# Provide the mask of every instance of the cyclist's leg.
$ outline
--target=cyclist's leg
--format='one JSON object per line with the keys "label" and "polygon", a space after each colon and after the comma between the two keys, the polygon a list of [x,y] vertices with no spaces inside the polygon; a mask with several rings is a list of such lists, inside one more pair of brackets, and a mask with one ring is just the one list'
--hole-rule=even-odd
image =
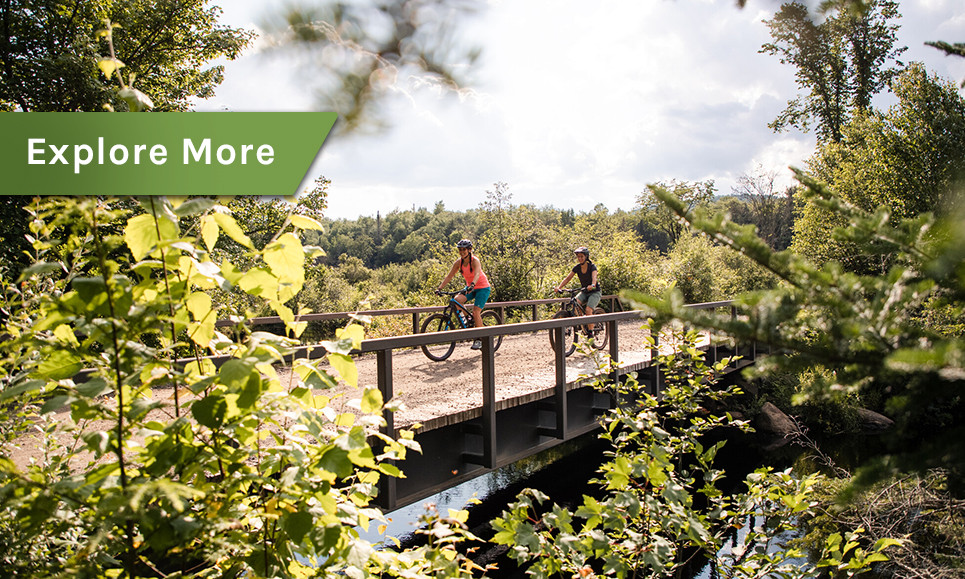
{"label": "cyclist's leg", "polygon": [[[592,297],[595,292],[588,293],[582,290],[576,297],[577,300],[582,307],[576,309],[577,313],[581,315],[593,315],[593,308],[589,304]],[[589,324],[585,327],[592,333],[595,324]]]}
{"label": "cyclist's leg", "polygon": [[596,312],[595,310],[599,304],[602,298],[602,291],[593,291],[587,296],[586,303],[586,309],[588,314],[599,313],[604,313],[602,312]]}
{"label": "cyclist's leg", "polygon": [[579,304],[580,308],[574,308],[574,312],[578,315],[587,315],[590,313],[587,309],[587,301],[588,295],[586,291],[582,291],[576,295],[575,298]]}
{"label": "cyclist's leg", "polygon": [[473,316],[475,327],[483,327],[483,324],[481,314],[489,298],[491,291],[491,287],[475,289],[471,294],[473,298]]}

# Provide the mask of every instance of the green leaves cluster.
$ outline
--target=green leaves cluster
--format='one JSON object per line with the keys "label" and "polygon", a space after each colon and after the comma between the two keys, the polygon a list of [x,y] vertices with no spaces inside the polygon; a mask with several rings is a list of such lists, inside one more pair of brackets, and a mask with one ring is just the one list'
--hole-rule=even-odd
{"label": "green leaves cluster", "polygon": [[[377,551],[357,533],[383,519],[371,503],[381,477],[402,475],[393,463],[419,447],[406,432],[396,441],[379,433],[383,412],[394,408],[376,389],[359,388],[358,413],[317,392],[338,382],[316,362],[300,359],[292,369],[302,383],[281,383],[276,367],[290,352],[302,327],[283,302],[302,287],[305,261],[315,250],[300,243],[301,231],[320,228],[317,220],[294,214],[263,250],[256,250],[226,208],[209,199],[143,199],[145,213],[129,218],[101,198],[39,198],[31,207],[30,239],[36,258],[7,297],[9,309],[0,378],[0,402],[7,410],[0,466],[0,557],[9,576],[136,577],[140,576],[237,577],[373,576],[381,573],[429,576],[466,563],[446,546],[431,550],[435,563],[403,561],[398,553]],[[256,332],[236,340],[213,322],[219,316],[207,293],[215,288],[239,290],[267,301],[286,322],[287,336]],[[362,326],[350,325],[324,344],[327,360],[342,379],[355,387],[358,378],[349,352],[363,339]],[[224,236],[245,249],[254,265],[245,271],[228,261],[213,262],[209,251]],[[458,518],[438,523],[459,537],[462,532]],[[34,427],[43,430],[40,440],[23,435]],[[211,354],[226,360],[216,366]]]}
{"label": "green leaves cluster", "polygon": [[[250,32],[218,25],[219,9],[202,0],[165,0],[149,3],[138,2],[34,0],[14,0],[0,5],[0,21],[4,22],[0,44],[0,110],[45,111],[100,111],[106,102],[118,110],[125,110],[124,99],[138,104],[146,93],[151,96],[156,111],[186,111],[190,98],[209,98],[223,78],[223,66],[209,64],[220,58],[235,59],[253,38]],[[139,93],[119,94],[112,88],[113,58],[107,51],[99,33],[105,19],[123,26],[113,37],[117,61],[123,64],[123,77],[136,76]],[[93,74],[100,62],[109,63],[104,75]]]}
{"label": "green leaves cluster", "polygon": [[890,265],[884,275],[862,275],[850,272],[833,260],[820,267],[792,251],[774,252],[747,227],[737,226],[725,216],[689,212],[666,191],[660,195],[697,230],[751,258],[782,281],[775,289],[749,292],[736,298],[743,314],[735,319],[724,319],[684,308],[678,293],[659,298],[638,294],[633,297],[657,315],[679,318],[697,327],[717,329],[738,339],[770,344],[776,354],[756,364],[761,373],[825,368],[830,379],[810,382],[813,389],[797,393],[799,402],[848,395],[896,420],[889,453],[868,464],[864,474],[875,478],[904,469],[947,468],[954,494],[961,494],[960,481],[965,462],[955,442],[964,430],[961,394],[965,345],[960,334],[942,333],[956,325],[929,326],[930,312],[941,311],[945,318],[962,319],[965,294],[965,220],[955,211],[939,217],[927,213],[899,220],[884,206],[870,213],[847,202],[822,185],[800,173],[808,201],[840,219],[846,226],[834,231],[835,238],[862,250],[864,256],[888,255]]}
{"label": "green leaves cluster", "polygon": [[[965,164],[965,102],[953,85],[930,74],[920,65],[912,64],[894,79],[891,85],[898,101],[886,111],[869,113],[843,126],[841,143],[823,143],[808,163],[812,176],[828,185],[843,199],[866,211],[874,211],[880,206],[887,207],[892,219],[909,219],[928,211],[942,217],[953,210]],[[819,263],[829,260],[839,261],[849,270],[864,273],[884,273],[893,259],[886,245],[875,249],[871,244],[860,248],[833,236],[833,230],[848,223],[841,216],[802,200],[800,217],[795,224],[795,236],[792,248]]]}
{"label": "green leaves cluster", "polygon": [[[512,558],[529,565],[528,573],[535,577],[573,576],[578,577],[672,577],[690,562],[709,560],[722,577],[804,577],[815,571],[802,560],[804,554],[781,543],[781,533],[797,526],[797,516],[813,508],[812,489],[820,480],[819,474],[802,478],[765,468],[746,476],[744,491],[724,492],[722,484],[725,473],[713,465],[724,440],[708,445],[714,429],[747,429],[747,425],[724,413],[707,412],[740,391],[734,387],[720,388],[715,379],[732,360],[726,359],[708,366],[697,344],[697,332],[669,332],[677,352],[659,356],[666,369],[665,388],[658,400],[633,381],[613,386],[622,404],[607,417],[605,438],[613,445],[607,462],[600,468],[599,494],[584,496],[583,504],[573,511],[548,502],[550,498],[535,490],[528,490],[492,523],[497,532],[493,541],[509,547]],[[829,545],[833,552],[841,554],[840,544]],[[870,558],[855,567],[868,568]],[[886,545],[882,545],[873,548],[877,555]]]}
{"label": "green leaves cluster", "polygon": [[778,56],[781,62],[795,66],[797,83],[803,94],[788,102],[787,108],[769,125],[778,132],[794,127],[807,131],[813,125],[820,141],[840,142],[842,135],[842,128],[853,117],[862,115],[870,110],[872,98],[884,88],[898,70],[888,66],[907,49],[895,47],[898,25],[891,22],[900,17],[897,3],[891,0],[868,0],[857,10],[830,10],[826,17],[818,21],[805,4],[794,1],[785,3],[773,18],[765,21],[769,28],[773,41],[762,46],[761,52]]}

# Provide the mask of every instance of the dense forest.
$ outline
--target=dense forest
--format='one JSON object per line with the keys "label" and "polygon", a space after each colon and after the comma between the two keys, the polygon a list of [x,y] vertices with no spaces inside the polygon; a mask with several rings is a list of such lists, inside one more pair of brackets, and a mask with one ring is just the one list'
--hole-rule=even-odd
{"label": "dense forest", "polygon": [[[678,287],[689,302],[725,299],[743,291],[768,287],[773,282],[761,268],[680,225],[679,221],[655,199],[649,189],[640,194],[637,210],[610,212],[603,204],[584,214],[568,209],[513,204],[510,185],[497,181],[477,209],[461,212],[448,211],[441,201],[432,209],[395,210],[353,220],[322,220],[325,230],[309,239],[326,251],[311,270],[303,304],[317,311],[353,311],[364,301],[371,309],[435,303],[431,290],[437,286],[455,259],[454,244],[461,238],[470,238],[493,284],[492,301],[510,301],[548,297],[575,262],[573,249],[587,245],[607,294],[629,289],[659,294],[670,287]],[[773,175],[743,176],[744,187],[725,196],[716,195],[713,183],[663,183],[694,206],[729,212],[738,222],[751,225],[764,232],[775,250],[785,249],[790,243],[794,213],[792,191],[773,192]]]}

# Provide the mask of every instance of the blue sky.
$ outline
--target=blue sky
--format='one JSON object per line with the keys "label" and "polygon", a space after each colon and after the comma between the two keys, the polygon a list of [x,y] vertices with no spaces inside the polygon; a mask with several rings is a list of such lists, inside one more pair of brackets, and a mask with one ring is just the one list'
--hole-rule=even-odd
{"label": "blue sky", "polygon": [[[328,216],[349,218],[444,203],[448,209],[463,210],[478,206],[496,181],[508,183],[513,203],[587,210],[602,202],[608,209],[630,209],[646,184],[664,180],[714,180],[719,193],[729,193],[738,176],[761,168],[776,172],[779,186],[792,183],[788,166],[798,166],[814,150],[813,136],[795,132],[775,134],[766,126],[797,93],[793,69],[758,51],[769,38],[763,20],[772,16],[781,3],[768,0],[749,0],[742,10],[730,0],[609,0],[597,3],[573,0],[492,0],[480,14],[460,24],[460,37],[483,48],[481,63],[472,72],[472,88],[459,96],[413,86],[410,79],[400,77],[386,109],[393,128],[376,136],[330,136],[308,178],[323,175],[331,180]],[[197,104],[196,110],[272,111],[313,109],[311,74],[288,59],[264,55],[258,42],[240,59],[226,64],[226,78],[213,98]],[[930,70],[958,83],[965,77],[965,59],[950,58],[923,44],[926,40],[965,41],[965,5],[959,0],[901,0],[899,45],[909,46],[902,61],[923,61]],[[257,30],[275,4],[254,0],[224,1],[223,23]]]}

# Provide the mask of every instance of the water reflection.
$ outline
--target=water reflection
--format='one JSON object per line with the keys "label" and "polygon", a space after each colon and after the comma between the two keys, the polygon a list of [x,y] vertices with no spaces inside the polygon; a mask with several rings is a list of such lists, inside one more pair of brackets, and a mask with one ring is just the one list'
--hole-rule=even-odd
{"label": "water reflection", "polygon": [[[412,535],[417,528],[419,516],[424,513],[427,504],[434,504],[439,512],[445,514],[447,509],[466,509],[474,499],[482,502],[483,506],[471,506],[473,512],[483,510],[499,512],[515,494],[514,487],[535,486],[545,491],[542,484],[530,484],[539,472],[565,459],[590,461],[591,473],[602,460],[602,454],[594,450],[600,445],[596,434],[589,434],[460,484],[421,501],[385,514],[390,521],[385,531],[385,536],[380,535],[374,524],[367,532],[359,528],[360,535],[372,543],[391,543],[390,536],[401,540]],[[582,476],[575,490],[581,491],[586,484],[588,477]],[[504,500],[495,500],[496,495],[512,495]]]}

